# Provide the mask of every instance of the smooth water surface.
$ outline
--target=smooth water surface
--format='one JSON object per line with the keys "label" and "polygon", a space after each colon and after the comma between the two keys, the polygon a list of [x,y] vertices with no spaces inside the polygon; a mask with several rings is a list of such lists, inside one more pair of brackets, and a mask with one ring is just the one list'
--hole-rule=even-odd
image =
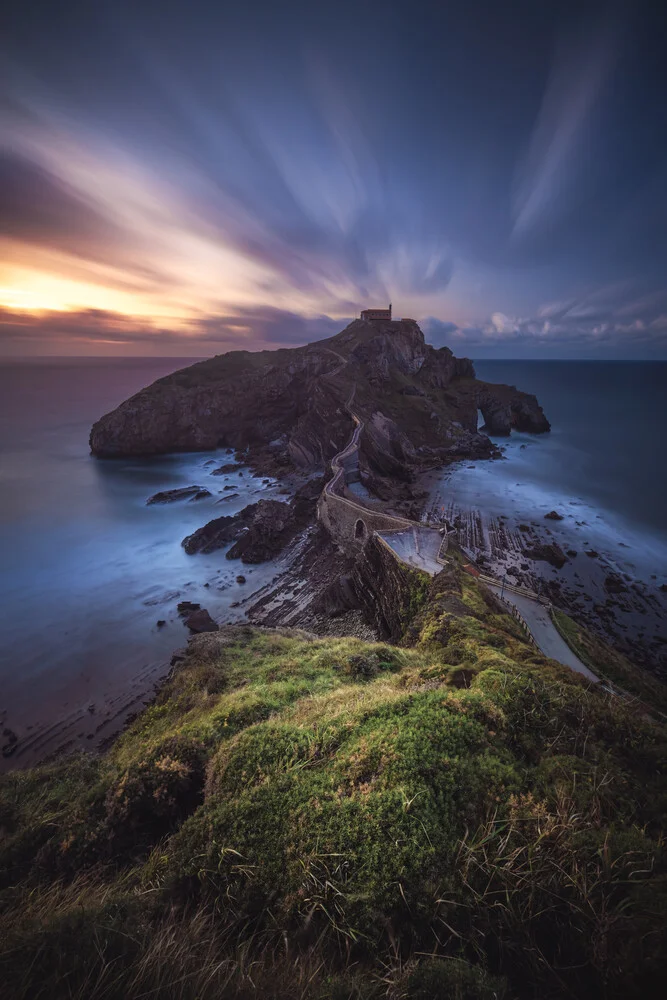
{"label": "smooth water surface", "polygon": [[[181,546],[182,538],[212,518],[231,513],[276,490],[248,474],[213,477],[211,471],[232,457],[222,451],[144,459],[97,460],[89,455],[88,435],[95,419],[156,378],[190,363],[191,359],[58,359],[0,366],[0,548],[2,563],[0,618],[2,640],[0,718],[14,728],[106,698],[147,668],[169,661],[172,651],[185,643],[188,633],[175,611],[178,600],[198,601],[214,615],[230,620],[242,616],[242,609],[229,608],[275,573],[275,566],[251,568],[224,559],[224,552],[188,557]],[[156,491],[195,484],[209,488],[214,496],[200,501],[146,506],[146,499]],[[249,580],[245,586],[235,583],[240,572]],[[168,622],[158,629],[159,618]]]}

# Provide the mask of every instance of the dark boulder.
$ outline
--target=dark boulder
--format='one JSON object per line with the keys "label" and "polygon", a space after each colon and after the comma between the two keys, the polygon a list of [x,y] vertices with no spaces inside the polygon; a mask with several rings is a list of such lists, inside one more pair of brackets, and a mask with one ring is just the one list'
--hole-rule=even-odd
{"label": "dark boulder", "polygon": [[529,549],[524,549],[524,554],[530,558],[539,561],[545,561],[559,570],[567,561],[567,557],[558,544],[554,543],[536,543]]}
{"label": "dark boulder", "polygon": [[244,468],[243,463],[227,463],[212,471],[210,474],[216,476],[224,475],[236,472]]}
{"label": "dark boulder", "polygon": [[201,633],[218,631],[218,625],[212,618],[207,609],[200,609],[191,613],[185,620],[185,625],[194,633]]}

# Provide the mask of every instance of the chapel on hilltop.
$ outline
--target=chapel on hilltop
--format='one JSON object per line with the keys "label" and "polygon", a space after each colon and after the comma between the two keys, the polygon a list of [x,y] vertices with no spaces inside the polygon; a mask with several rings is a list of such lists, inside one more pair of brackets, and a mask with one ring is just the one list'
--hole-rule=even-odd
{"label": "chapel on hilltop", "polygon": [[388,309],[377,308],[373,309],[366,309],[361,312],[360,318],[363,320],[387,320],[391,321],[392,317],[392,306],[390,302]]}

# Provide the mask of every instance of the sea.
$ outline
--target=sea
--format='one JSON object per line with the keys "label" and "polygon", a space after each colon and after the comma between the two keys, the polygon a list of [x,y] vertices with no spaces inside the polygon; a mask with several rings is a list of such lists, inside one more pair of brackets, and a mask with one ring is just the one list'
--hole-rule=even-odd
{"label": "sea", "polygon": [[[0,721],[8,766],[22,765],[59,746],[96,746],[149,698],[155,682],[165,673],[174,650],[185,645],[188,634],[176,607],[180,600],[198,602],[220,620],[243,620],[249,595],[272,580],[281,569],[275,563],[248,568],[226,559],[223,551],[188,557],[181,545],[182,538],[212,518],[234,513],[261,496],[281,497],[279,484],[238,473],[216,478],[210,472],[231,457],[222,451],[135,459],[98,460],[89,454],[88,440],[91,424],[141,387],[197,359],[60,359],[1,362],[0,367]],[[549,435],[515,434],[499,443],[505,448],[503,461],[463,463],[446,473],[446,489],[457,502],[519,517],[558,508],[579,508],[595,548],[632,547],[633,572],[658,586],[667,579],[667,363],[505,361],[477,361],[475,370],[481,379],[512,384],[537,395],[553,427]],[[196,484],[212,490],[211,498],[163,505],[146,505],[154,492]]]}

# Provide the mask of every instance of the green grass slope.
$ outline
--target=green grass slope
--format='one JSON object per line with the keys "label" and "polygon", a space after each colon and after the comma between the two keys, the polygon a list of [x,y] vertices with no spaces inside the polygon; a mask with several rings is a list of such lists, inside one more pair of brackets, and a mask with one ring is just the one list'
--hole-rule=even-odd
{"label": "green grass slope", "polygon": [[436,578],[398,646],[239,626],[193,639],[188,657],[149,707],[103,757],[74,757],[4,777],[0,785],[0,973],[5,998],[253,997],[353,998],[648,997],[665,972],[667,889],[663,836],[667,798],[664,774],[666,731],[535,651],[493,598],[455,564]]}

